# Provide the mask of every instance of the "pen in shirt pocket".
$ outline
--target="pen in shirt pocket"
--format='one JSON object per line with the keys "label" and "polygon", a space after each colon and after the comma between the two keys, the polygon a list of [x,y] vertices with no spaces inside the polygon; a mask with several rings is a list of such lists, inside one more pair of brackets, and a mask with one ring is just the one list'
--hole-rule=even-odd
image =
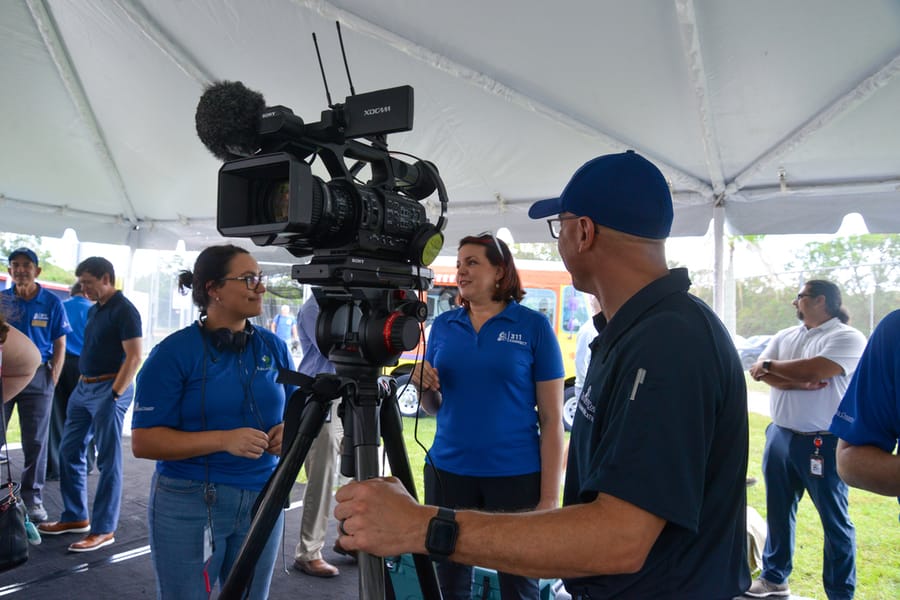
{"label": "pen in shirt pocket", "polygon": [[646,370],[643,368],[638,368],[635,379],[631,393],[629,397],[629,401],[633,401],[635,399],[638,388],[644,381],[646,376]]}

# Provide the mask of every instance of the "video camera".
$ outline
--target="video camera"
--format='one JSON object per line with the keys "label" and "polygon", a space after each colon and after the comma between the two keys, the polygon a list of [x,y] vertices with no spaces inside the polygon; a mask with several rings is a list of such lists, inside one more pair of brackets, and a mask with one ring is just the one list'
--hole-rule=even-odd
{"label": "video camera", "polygon": [[[322,112],[319,122],[307,124],[285,106],[266,107],[262,96],[238,82],[221,82],[208,86],[197,107],[196,124],[199,137],[213,154],[225,161],[219,171],[217,215],[217,228],[223,236],[249,238],[258,246],[283,246],[296,257],[313,255],[309,265],[295,265],[293,275],[298,281],[318,285],[348,284],[371,287],[427,289],[434,275],[426,268],[441,251],[448,196],[434,164],[420,160],[411,165],[391,156],[387,149],[386,134],[413,129],[413,88],[404,86],[346,97],[345,104],[337,104]],[[423,202],[437,190],[442,211],[436,224],[430,223]],[[312,174],[311,160],[319,156],[332,179],[326,182]],[[356,175],[368,164],[372,177],[364,183],[356,182]]]}

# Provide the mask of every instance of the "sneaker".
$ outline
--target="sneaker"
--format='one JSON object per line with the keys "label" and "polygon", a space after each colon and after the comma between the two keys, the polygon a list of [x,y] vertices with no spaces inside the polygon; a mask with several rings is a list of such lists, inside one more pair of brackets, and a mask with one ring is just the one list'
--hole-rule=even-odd
{"label": "sneaker", "polygon": [[753,581],[749,589],[743,595],[756,598],[779,597],[783,597],[790,596],[790,590],[787,582],[779,584],[771,582],[761,576]]}
{"label": "sneaker", "polygon": [[27,507],[27,513],[30,520],[35,523],[40,523],[46,521],[48,518],[48,514],[42,505],[43,504],[36,504]]}

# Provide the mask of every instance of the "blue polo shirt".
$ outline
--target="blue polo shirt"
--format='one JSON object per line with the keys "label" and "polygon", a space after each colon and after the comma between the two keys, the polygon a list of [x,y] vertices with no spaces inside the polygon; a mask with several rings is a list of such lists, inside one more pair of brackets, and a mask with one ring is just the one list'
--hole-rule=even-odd
{"label": "blue polo shirt", "polygon": [[84,341],[84,334],[89,310],[93,306],[93,302],[82,296],[74,296],[63,302],[63,306],[67,315],[68,320],[72,330],[67,336],[66,345],[66,352],[78,356],[81,354]]}
{"label": "blue polo shirt", "polygon": [[639,573],[570,579],[565,582],[567,590],[589,594],[591,598],[678,598],[731,599],[750,587],[746,543],[746,474],[748,455],[748,428],[745,381],[740,361],[728,332],[709,307],[686,292],[691,284],[685,269],[675,269],[633,295],[607,323],[602,314],[594,318],[599,334],[591,345],[592,355],[573,424],[564,495],[564,505],[592,502],[599,493],[611,494],[667,521]]}
{"label": "blue polo shirt", "polygon": [[830,430],[840,438],[853,445],[873,445],[888,453],[896,452],[900,436],[900,309],[886,316],[878,325],[870,338],[847,390],[831,423]]}
{"label": "blue polo shirt", "polygon": [[84,334],[84,344],[79,359],[79,372],[85,376],[96,376],[117,373],[125,358],[125,352],[121,342],[127,340],[142,337],[142,327],[140,314],[134,306],[120,291],[116,291],[105,304],[96,303],[90,308]]}
{"label": "blue polo shirt", "polygon": [[515,476],[541,471],[538,418],[536,407],[536,382],[565,377],[558,341],[547,319],[540,313],[511,301],[502,312],[489,319],[476,334],[466,309],[461,308],[441,313],[432,324],[425,357],[438,371],[443,402],[436,417],[437,425],[435,439],[429,452],[430,462],[440,469],[460,475],[490,477]]}
{"label": "blue polo shirt", "polygon": [[[195,324],[169,335],[153,349],[138,374],[132,427],[136,429],[162,426],[188,432],[234,429],[248,426],[266,432],[283,420],[285,400],[294,390],[293,386],[275,383],[279,368],[293,368],[293,362],[284,343],[268,330],[255,326],[248,346],[241,352],[218,350],[206,340],[199,326]],[[162,475],[186,480],[209,481],[256,491],[260,491],[277,464],[278,457],[267,453],[256,459],[237,457],[224,451],[175,461],[157,461],[156,471]]]}
{"label": "blue polo shirt", "polygon": [[54,295],[38,285],[38,293],[30,300],[24,300],[15,294],[15,287],[10,288],[0,291],[5,296],[4,309],[6,319],[10,324],[23,333],[33,342],[40,352],[43,363],[51,358],[53,351],[53,342],[60,337],[71,333],[72,329],[67,318],[62,302]]}

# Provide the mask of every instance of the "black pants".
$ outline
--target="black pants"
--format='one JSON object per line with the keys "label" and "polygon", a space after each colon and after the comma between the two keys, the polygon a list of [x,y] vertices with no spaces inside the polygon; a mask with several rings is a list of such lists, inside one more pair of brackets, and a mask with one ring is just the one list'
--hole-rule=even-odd
{"label": "black pants", "polygon": [[[478,477],[457,475],[443,470],[436,470],[426,463],[424,471],[425,503],[450,508],[483,510],[493,512],[514,512],[530,510],[537,506],[540,498],[541,477],[539,472],[525,475],[508,477]],[[472,567],[448,561],[435,565],[444,600],[470,600],[472,596],[472,585],[473,571]],[[539,580],[505,573],[497,572],[502,600],[539,600]],[[529,543],[526,539],[517,542],[511,540],[510,543]]]}
{"label": "black pants", "polygon": [[[50,421],[48,443],[48,455],[46,472],[48,480],[58,480],[60,476],[59,461],[59,450],[62,437],[69,397],[76,387],[80,376],[78,364],[80,356],[66,352],[64,365],[58,381],[54,391]],[[87,467],[89,473],[94,470],[96,452],[94,443],[92,439],[88,446],[87,457]]]}

